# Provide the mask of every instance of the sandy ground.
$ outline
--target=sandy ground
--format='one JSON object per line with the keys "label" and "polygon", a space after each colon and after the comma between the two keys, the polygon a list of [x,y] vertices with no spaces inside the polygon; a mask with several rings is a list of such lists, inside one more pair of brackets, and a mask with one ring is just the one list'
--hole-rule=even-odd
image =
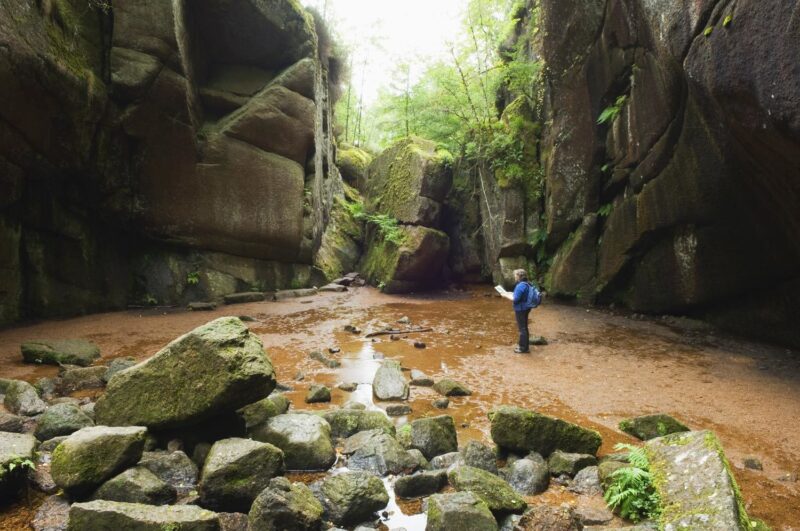
{"label": "sandy ground", "polygon": [[[460,445],[473,438],[489,443],[487,413],[494,405],[513,404],[532,408],[598,429],[605,439],[600,454],[611,452],[616,442],[634,442],[616,428],[618,421],[629,416],[666,411],[696,429],[713,429],[720,437],[732,462],[751,515],[765,520],[777,530],[800,529],[800,486],[795,479],[800,467],[800,353],[777,347],[738,340],[686,325],[634,320],[611,312],[547,303],[532,313],[532,334],[546,336],[550,345],[533,348],[531,355],[514,355],[515,325],[509,303],[494,295],[490,287],[413,297],[386,296],[370,288],[276,303],[268,302],[222,307],[213,312],[194,313],[174,310],[116,312],[22,326],[0,331],[0,376],[34,380],[55,374],[55,368],[21,364],[20,342],[38,338],[87,338],[98,344],[105,360],[122,356],[145,359],[177,336],[220,315],[246,315],[255,319],[249,327],[261,337],[275,365],[278,380],[294,387],[288,394],[297,408],[325,408],[302,403],[309,384],[361,383],[353,398],[370,401],[369,384],[382,356],[400,359],[405,367],[421,369],[436,378],[447,376],[463,381],[474,391],[471,397],[452,399],[448,413],[456,417]],[[366,332],[392,325],[404,315],[416,326],[430,326],[435,330],[394,341],[385,336],[371,340],[344,331],[344,324],[354,324]],[[410,419],[436,412],[429,403],[438,396],[430,389],[413,388]],[[342,351],[330,357],[342,360],[341,369],[329,369],[308,358],[308,352],[336,346]],[[763,462],[764,471],[745,470],[740,466],[744,456],[755,456]],[[339,404],[354,396],[334,388],[333,402]],[[427,349],[415,349],[414,339],[426,342]],[[5,516],[0,511],[0,529]]]}

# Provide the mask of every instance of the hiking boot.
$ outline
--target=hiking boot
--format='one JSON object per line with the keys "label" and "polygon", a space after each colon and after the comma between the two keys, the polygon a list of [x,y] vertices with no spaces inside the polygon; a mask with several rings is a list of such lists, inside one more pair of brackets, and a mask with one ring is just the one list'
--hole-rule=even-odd
{"label": "hiking boot", "polygon": [[514,349],[514,353],[530,353],[530,350],[524,350],[519,347],[517,347]]}

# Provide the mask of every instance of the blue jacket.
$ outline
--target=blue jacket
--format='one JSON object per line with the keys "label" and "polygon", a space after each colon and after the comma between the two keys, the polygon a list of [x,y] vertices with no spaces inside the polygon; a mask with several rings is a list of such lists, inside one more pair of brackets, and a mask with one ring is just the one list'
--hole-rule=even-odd
{"label": "blue jacket", "polygon": [[532,309],[532,306],[528,302],[528,291],[530,287],[529,283],[522,281],[515,286],[513,293],[513,307],[514,311],[523,311]]}

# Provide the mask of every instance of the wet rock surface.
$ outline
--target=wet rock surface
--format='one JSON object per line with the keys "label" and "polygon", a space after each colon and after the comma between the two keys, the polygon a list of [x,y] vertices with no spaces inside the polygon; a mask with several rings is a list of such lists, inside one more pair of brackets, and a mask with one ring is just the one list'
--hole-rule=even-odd
{"label": "wet rock surface", "polygon": [[93,501],[85,503],[77,503],[72,505],[69,512],[69,529],[95,529],[99,528],[156,530],[174,528],[186,528],[201,531],[219,531],[219,518],[215,513],[193,505],[157,506],[131,503],[104,501]]}
{"label": "wet rock surface", "polygon": [[527,508],[527,504],[523,498],[513,490],[509,484],[501,478],[484,470],[465,465],[460,465],[452,469],[448,474],[449,483],[458,491],[470,491],[483,500],[491,511],[496,514],[515,513],[521,513]]}
{"label": "wet rock surface", "polygon": [[100,357],[100,350],[96,345],[86,340],[75,339],[67,340],[40,340],[24,342],[21,346],[22,358],[29,363],[43,363],[55,365],[73,365],[88,366]]}
{"label": "wet rock surface", "polygon": [[619,427],[621,430],[641,440],[647,440],[668,435],[674,433],[690,431],[688,427],[671,416],[664,414],[652,415],[642,416],[624,420],[620,422]]}
{"label": "wet rock surface", "polygon": [[600,446],[602,439],[596,431],[586,429],[571,423],[521,408],[509,406],[502,406],[490,412],[492,440],[499,446],[514,451],[525,452],[534,451],[548,457],[554,450],[559,449],[565,452],[577,452],[595,455]]}
{"label": "wet rock surface", "polygon": [[326,478],[322,483],[320,489],[320,496],[327,517],[336,524],[349,526],[363,522],[372,518],[376,512],[384,508],[389,501],[389,496],[382,482],[372,474],[365,472],[345,472],[340,474]]}
{"label": "wet rock surface", "polygon": [[409,386],[407,380],[403,374],[399,362],[388,360],[382,363],[375,375],[373,382],[373,393],[378,400],[404,400],[408,398],[409,392]]}
{"label": "wet rock surface", "polygon": [[133,467],[110,479],[97,489],[91,499],[157,505],[167,505],[173,503],[177,497],[176,489],[163,481],[150,471],[142,467]]}
{"label": "wet rock surface", "polygon": [[253,531],[316,531],[322,528],[322,517],[324,510],[321,503],[315,498],[311,490],[305,485],[301,483],[292,483],[285,478],[274,478],[270,482],[268,487],[261,492],[255,500],[249,512],[249,528]]}
{"label": "wet rock surface", "polygon": [[271,444],[283,450],[285,466],[289,470],[326,470],[334,463],[336,456],[331,439],[331,428],[327,421],[318,416],[305,414],[283,414],[270,419],[261,427],[251,434],[254,439]]}
{"label": "wet rock surface", "polygon": [[485,502],[470,491],[450,494],[435,494],[428,501],[427,517],[428,523],[426,529],[430,531],[449,531],[459,529],[472,529],[476,531],[496,531],[498,526],[496,521]]}

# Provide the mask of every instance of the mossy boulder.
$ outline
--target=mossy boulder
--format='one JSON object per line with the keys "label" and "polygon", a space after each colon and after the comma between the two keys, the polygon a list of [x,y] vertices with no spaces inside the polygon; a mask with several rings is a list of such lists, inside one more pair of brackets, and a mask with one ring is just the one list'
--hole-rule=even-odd
{"label": "mossy boulder", "polygon": [[217,510],[223,510],[227,512],[247,512],[255,499],[269,484],[270,480],[284,472],[284,452],[271,444],[245,439],[232,438],[216,442],[211,448],[203,467],[199,486],[200,502],[202,506]]}
{"label": "mossy boulder", "polygon": [[457,531],[461,530],[482,531],[497,531],[498,527],[497,522],[485,502],[473,493],[468,491],[449,494],[435,494],[428,499],[426,531]]}
{"label": "mossy boulder", "polygon": [[401,366],[399,362],[392,360],[386,360],[381,365],[376,372],[373,381],[373,393],[376,399],[381,400],[404,400],[408,399],[409,393],[409,387],[408,382],[402,372]]}
{"label": "mossy boulder", "polygon": [[288,409],[290,404],[287,398],[283,395],[279,393],[274,393],[268,397],[238,409],[237,413],[245,423],[246,428],[249,429],[264,423],[270,418],[285,413]]}
{"label": "mossy boulder", "polygon": [[197,423],[219,414],[229,412],[268,396],[275,386],[275,378],[271,362],[265,353],[260,339],[250,332],[242,321],[234,317],[223,317],[201,326],[172,342],[148,360],[113,376],[105,393],[96,404],[96,419],[99,424],[114,425],[141,425],[159,429],[181,427]]}
{"label": "mossy boulder", "polygon": [[395,428],[390,419],[382,411],[368,411],[361,409],[345,409],[326,411],[322,417],[330,424],[332,436],[336,438],[347,438],[359,432],[376,429],[379,429],[390,435],[395,435]]}
{"label": "mossy boulder", "polygon": [[142,457],[137,466],[147,469],[160,479],[176,489],[178,495],[184,495],[196,488],[199,473],[197,465],[182,451],[171,451],[144,452]]}
{"label": "mossy boulder", "polygon": [[497,445],[510,451],[523,454],[533,451],[548,456],[557,449],[562,451],[595,455],[602,442],[602,438],[598,432],[575,425],[566,421],[514,406],[501,406],[488,413],[491,424],[491,437]]}
{"label": "mossy boulder", "polygon": [[15,491],[25,479],[28,468],[21,466],[21,462],[27,460],[32,462],[37,443],[33,435],[24,434],[0,432],[0,492],[4,499]]}
{"label": "mossy boulder", "polygon": [[565,474],[573,477],[581,470],[587,467],[597,465],[597,458],[593,455],[563,452],[559,450],[555,450],[548,458],[548,467],[552,476],[558,476]]}
{"label": "mossy boulder", "polygon": [[509,465],[506,478],[513,489],[517,492],[523,495],[528,496],[539,494],[547,490],[549,484],[550,476],[549,470],[546,462],[539,455],[538,459],[526,458],[517,460]]}
{"label": "mossy boulder", "polygon": [[95,425],[92,419],[83,411],[79,407],[72,404],[64,403],[51,406],[38,419],[37,426],[34,433],[37,439],[44,441],[59,436],[69,435],[83,428]]}
{"label": "mossy boulder", "polygon": [[424,471],[410,475],[406,475],[398,477],[394,485],[395,493],[399,496],[405,498],[412,498],[430,495],[436,493],[444,487],[447,483],[447,473],[443,470],[436,470],[432,471]]}
{"label": "mossy boulder", "polygon": [[336,164],[339,169],[343,179],[346,183],[363,191],[366,181],[368,168],[373,160],[373,156],[365,150],[349,145],[343,144],[337,149],[336,156]]}
{"label": "mossy boulder", "polygon": [[97,500],[85,503],[75,503],[70,508],[68,530],[75,531],[107,529],[133,531],[162,531],[173,530],[220,531],[219,516],[215,513],[193,505],[156,506],[143,504]]}
{"label": "mossy boulder", "polygon": [[107,384],[113,376],[117,373],[128,368],[132,367],[137,364],[133,357],[123,357],[111,360],[108,364],[105,372],[102,377],[102,380]]}
{"label": "mossy boulder", "polygon": [[389,240],[376,228],[371,228],[366,245],[366,251],[359,268],[369,282],[382,288],[385,293],[403,293],[430,288],[436,285],[448,256],[450,245],[448,236],[439,230],[418,226],[399,226],[399,242]]}
{"label": "mossy boulder", "polygon": [[41,340],[27,341],[21,345],[21,351],[24,362],[57,365],[72,365],[87,366],[100,357],[100,349],[90,341],[79,339],[68,339],[66,340]]}
{"label": "mossy boulder", "polygon": [[39,396],[35,388],[30,384],[24,381],[18,380],[11,380],[7,385],[5,391],[4,406],[12,413],[24,416],[34,416],[43,413],[48,406]]}
{"label": "mossy boulder", "polygon": [[448,474],[448,479],[451,485],[458,491],[468,491],[472,492],[484,501],[492,512],[497,515],[512,513],[521,514],[527,507],[527,503],[505,480],[484,470],[466,465],[460,465],[452,469]]}
{"label": "mossy boulder", "polygon": [[256,440],[269,443],[281,449],[284,453],[284,460],[286,468],[290,470],[327,470],[335,462],[336,456],[332,442],[330,425],[322,417],[311,414],[283,414],[270,419],[250,433],[251,437]]}
{"label": "mossy boulder", "polygon": [[675,433],[691,431],[690,429],[682,423],[674,418],[666,414],[657,414],[653,415],[641,416],[624,420],[619,423],[619,428],[623,431],[641,440],[647,440]]}
{"label": "mossy boulder", "polygon": [[479,468],[496,475],[498,474],[496,450],[477,441],[473,440],[468,442],[460,451],[462,458],[464,464],[472,467]]}
{"label": "mossy boulder", "polygon": [[261,492],[255,500],[249,512],[249,530],[254,531],[319,531],[322,526],[322,517],[324,510],[321,503],[315,498],[311,490],[303,483],[292,483],[284,477],[279,477],[271,480],[268,487]]}
{"label": "mossy boulder", "polygon": [[458,447],[456,430],[454,421],[452,417],[447,415],[417,419],[413,421],[410,426],[410,435],[409,439],[410,447],[420,450],[427,459],[431,459],[439,455],[457,451]]}
{"label": "mossy boulder", "polygon": [[143,427],[115,427],[97,426],[84,428],[74,433],[56,447],[52,454],[51,472],[56,485],[71,493],[79,496],[90,491],[126,468],[137,463],[142,456],[147,430]]}
{"label": "mossy boulder", "polygon": [[418,462],[394,437],[378,429],[358,433],[345,441],[343,445],[342,453],[349,455],[347,465],[349,469],[368,471],[380,475],[408,473],[417,468]]}
{"label": "mossy boulder", "polygon": [[445,396],[469,396],[473,393],[469,388],[457,381],[449,379],[442,379],[433,386],[434,390]]}
{"label": "mossy boulder", "polygon": [[103,500],[134,503],[140,503],[154,505],[165,505],[173,503],[176,499],[177,495],[176,489],[160,479],[148,470],[142,467],[133,467],[110,479],[95,491],[92,498],[98,500]]}
{"label": "mossy boulder", "polygon": [[331,401],[331,393],[330,389],[326,386],[322,385],[311,385],[306,395],[305,400],[306,403],[322,403]]}
{"label": "mossy boulder", "polygon": [[371,473],[358,471],[354,472],[347,472],[327,477],[322,483],[320,490],[321,500],[326,512],[326,516],[337,525],[346,526],[353,526],[373,518],[376,512],[386,507],[389,501],[389,496],[382,481]]}

